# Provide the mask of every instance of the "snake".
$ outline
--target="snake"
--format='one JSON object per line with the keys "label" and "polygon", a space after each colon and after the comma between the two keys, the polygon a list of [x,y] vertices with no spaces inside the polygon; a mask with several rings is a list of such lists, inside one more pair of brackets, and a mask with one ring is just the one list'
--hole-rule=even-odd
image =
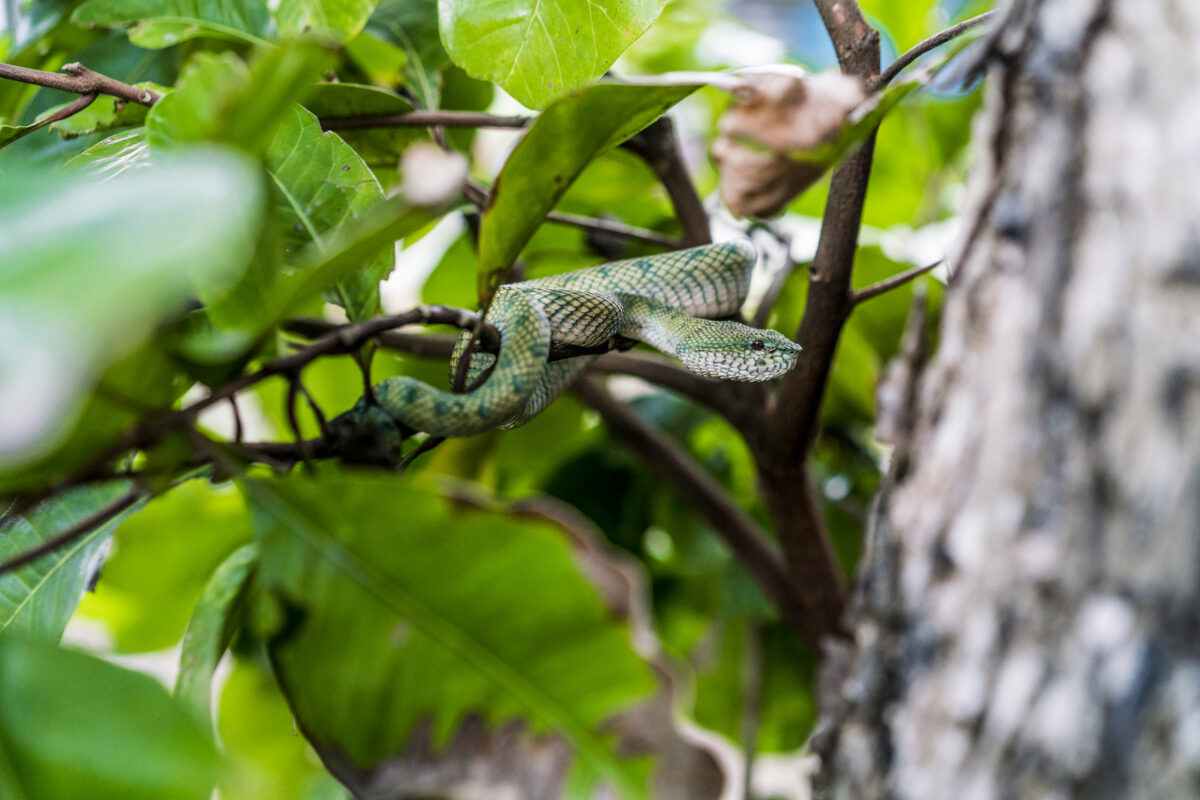
{"label": "snake", "polygon": [[[618,336],[643,342],[679,360],[685,368],[704,377],[749,382],[766,381],[783,374],[795,366],[801,347],[780,333],[721,318],[737,314],[746,298],[757,253],[752,241],[742,239],[618,261],[498,287],[486,316],[502,334],[497,354],[473,353],[466,372],[468,387],[489,367],[492,373],[480,386],[466,393],[444,392],[410,376],[391,377],[373,387],[374,408],[366,397],[343,416],[349,423],[382,413],[393,422],[439,437],[466,437],[495,428],[514,428],[531,420],[564,391],[597,356],[589,355],[548,362],[552,342],[592,348]],[[455,346],[450,365],[452,380],[470,335],[464,331]]]}

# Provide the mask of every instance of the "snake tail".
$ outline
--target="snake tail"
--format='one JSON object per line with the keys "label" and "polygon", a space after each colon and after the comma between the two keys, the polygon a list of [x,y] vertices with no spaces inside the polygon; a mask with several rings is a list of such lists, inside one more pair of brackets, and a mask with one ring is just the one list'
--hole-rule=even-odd
{"label": "snake tail", "polygon": [[[474,435],[499,426],[520,413],[527,399],[537,386],[549,354],[551,331],[546,315],[538,305],[520,293],[508,292],[498,296],[490,317],[504,332],[493,373],[485,383],[473,391],[459,394],[438,390],[421,381],[405,376],[390,378],[373,387],[378,407],[395,420],[413,429],[441,437],[461,437]],[[347,413],[359,412],[363,404],[359,406]]]}

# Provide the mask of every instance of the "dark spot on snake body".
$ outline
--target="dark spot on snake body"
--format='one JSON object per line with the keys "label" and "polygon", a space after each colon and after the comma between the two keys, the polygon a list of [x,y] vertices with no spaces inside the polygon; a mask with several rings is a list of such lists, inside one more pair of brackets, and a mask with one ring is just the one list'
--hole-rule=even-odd
{"label": "dark spot on snake body", "polygon": [[342,171],[350,171],[350,166],[344,166],[340,169],[342,169]]}
{"label": "dark spot on snake body", "polygon": [[553,181],[556,185],[561,185],[563,181],[563,176],[557,174],[552,177]]}

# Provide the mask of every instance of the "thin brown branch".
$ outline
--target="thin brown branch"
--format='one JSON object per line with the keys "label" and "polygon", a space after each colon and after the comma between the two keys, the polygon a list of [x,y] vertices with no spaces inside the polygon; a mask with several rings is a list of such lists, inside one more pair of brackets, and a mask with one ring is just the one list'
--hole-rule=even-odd
{"label": "thin brown branch", "polygon": [[942,263],[940,259],[928,265],[914,268],[898,274],[875,284],[853,292],[850,305],[856,306],[860,303],[899,287],[920,276],[932,270]]}
{"label": "thin brown branch", "polygon": [[328,131],[388,128],[431,127],[476,128],[498,128],[519,129],[528,126],[535,118],[528,116],[499,116],[481,112],[434,110],[417,110],[399,114],[371,114],[321,118],[320,123],[323,129]]}
{"label": "thin brown branch", "polygon": [[783,618],[803,636],[815,643],[824,631],[823,623],[807,615],[797,594],[798,588],[788,578],[773,547],[755,523],[701,467],[695,463],[681,447],[617,400],[594,379],[585,377],[575,384],[574,390],[585,402],[599,413],[611,430],[627,442],[663,480],[670,484],[715,530]]}
{"label": "thin brown branch", "polygon": [[141,489],[134,489],[105,506],[32,548],[0,563],[0,575],[14,571],[36,560],[85,536],[140,501],[147,494]]}
{"label": "thin brown branch", "polygon": [[0,150],[8,146],[28,135],[44,127],[72,116],[83,110],[92,104],[98,95],[93,92],[81,96],[52,114],[36,122],[6,141],[0,144]]}
{"label": "thin brown branch", "polygon": [[159,100],[161,95],[148,89],[138,88],[93,71],[76,62],[63,65],[62,69],[67,75],[22,67],[0,62],[0,77],[21,82],[57,89],[82,95],[91,94],[106,94],[131,102],[147,106],[151,106]]}
{"label": "thin brown branch", "polygon": [[981,24],[995,15],[996,11],[989,11],[952,26],[921,42],[900,56],[881,73],[871,86],[872,91],[876,91],[884,87],[897,77],[904,69],[926,53],[956,38],[967,31]]}
{"label": "thin brown branch", "polygon": [[622,144],[623,148],[641,157],[657,176],[668,193],[683,231],[683,247],[699,246],[711,242],[710,225],[708,215],[689,175],[681,154],[677,136],[670,118],[664,116]]}
{"label": "thin brown branch", "polygon": [[688,246],[681,242],[658,232],[627,225],[616,221],[559,212],[551,212],[546,215],[546,221],[610,234],[622,238],[650,244],[669,250],[675,250]]}

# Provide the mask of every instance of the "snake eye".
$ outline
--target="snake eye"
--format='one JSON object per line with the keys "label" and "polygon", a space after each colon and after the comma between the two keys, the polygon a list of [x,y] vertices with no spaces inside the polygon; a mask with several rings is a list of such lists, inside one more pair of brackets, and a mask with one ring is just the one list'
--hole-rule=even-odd
{"label": "snake eye", "polygon": [[754,339],[750,344],[751,349],[758,351],[762,351],[765,347],[765,343],[760,339]]}

